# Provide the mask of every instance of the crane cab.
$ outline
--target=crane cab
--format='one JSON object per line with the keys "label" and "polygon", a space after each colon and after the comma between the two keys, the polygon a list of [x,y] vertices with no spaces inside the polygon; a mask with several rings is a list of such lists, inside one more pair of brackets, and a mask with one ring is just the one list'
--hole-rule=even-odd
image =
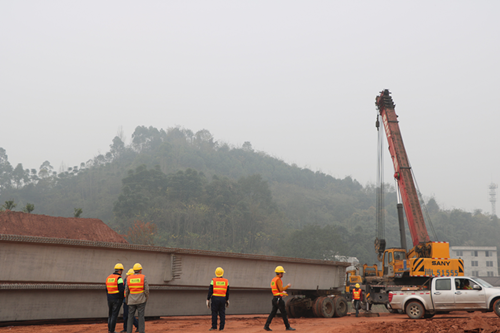
{"label": "crane cab", "polygon": [[405,249],[397,248],[391,248],[385,250],[383,256],[383,275],[390,278],[398,277],[402,277],[405,271],[408,271],[406,263],[407,254]]}
{"label": "crane cab", "polygon": [[347,294],[349,294],[351,286],[353,286],[357,283],[361,284],[364,282],[363,281],[362,277],[358,274],[357,269],[352,269],[354,270],[347,270],[346,273],[345,292]]}

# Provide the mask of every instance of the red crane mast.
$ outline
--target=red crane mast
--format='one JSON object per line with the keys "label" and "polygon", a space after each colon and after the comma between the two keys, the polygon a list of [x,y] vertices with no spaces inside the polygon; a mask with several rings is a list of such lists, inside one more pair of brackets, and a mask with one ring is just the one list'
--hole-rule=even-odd
{"label": "red crane mast", "polygon": [[417,191],[414,183],[410,165],[408,159],[399,127],[394,104],[389,92],[386,88],[380,95],[376,97],[376,104],[380,113],[388,142],[389,149],[393,163],[395,172],[394,176],[398,184],[412,239],[414,247],[421,243],[425,243],[430,241],[419,200]]}

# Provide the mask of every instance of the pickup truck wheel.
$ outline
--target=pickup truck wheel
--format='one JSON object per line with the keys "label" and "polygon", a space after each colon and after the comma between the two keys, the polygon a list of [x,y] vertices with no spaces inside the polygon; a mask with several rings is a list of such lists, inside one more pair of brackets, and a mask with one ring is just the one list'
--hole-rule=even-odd
{"label": "pickup truck wheel", "polygon": [[408,316],[412,319],[420,319],[424,317],[425,311],[422,304],[419,302],[414,301],[409,303],[406,307],[406,312]]}
{"label": "pickup truck wheel", "polygon": [[497,299],[494,304],[493,307],[493,309],[496,315],[500,317],[500,299]]}

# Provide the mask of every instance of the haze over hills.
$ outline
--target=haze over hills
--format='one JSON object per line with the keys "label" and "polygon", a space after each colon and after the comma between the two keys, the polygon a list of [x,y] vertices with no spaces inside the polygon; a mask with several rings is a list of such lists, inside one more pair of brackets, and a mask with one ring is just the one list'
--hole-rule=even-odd
{"label": "haze over hills", "polygon": [[[310,258],[333,258],[337,255],[358,257],[361,262],[374,263],[376,259],[373,248],[375,236],[375,187],[363,186],[350,177],[338,179],[326,174],[288,164],[263,152],[256,152],[248,141],[238,148],[216,142],[208,130],[194,132],[187,129],[175,128],[161,129],[140,126],[135,129],[130,145],[125,145],[124,138],[114,137],[108,152],[61,172],[56,172],[48,160],[37,170],[24,170],[22,165],[10,166],[6,150],[0,149],[0,202],[12,201],[17,205],[14,210],[26,210],[28,204],[34,204],[33,213],[57,216],[73,216],[75,209],[82,208],[82,217],[99,218],[133,242],[168,246],[251,253],[261,253]],[[441,210],[433,198],[428,200],[428,212],[434,225],[429,228],[432,240],[448,241],[453,245],[484,245],[497,246],[500,238],[497,218],[477,211],[473,214],[459,210]],[[399,246],[399,241],[394,190],[390,186],[386,196],[386,236],[388,246]]]}
{"label": "haze over hills", "polygon": [[[23,2],[7,1],[0,2],[0,30],[8,33],[0,34],[0,103],[3,115],[17,116],[23,120],[16,123],[4,121],[0,135],[0,146],[7,150],[12,164],[37,169],[47,159],[58,172],[63,161],[70,168],[96,154],[105,153],[119,127],[130,137],[137,125],[164,127],[179,125],[197,131],[207,127],[216,138],[240,146],[248,140],[255,149],[314,171],[318,170],[341,179],[349,175],[363,185],[376,182],[376,141],[374,97],[384,88],[393,93],[407,150],[423,193],[434,196],[441,207],[492,212],[488,194],[488,184],[500,182],[499,125],[498,97],[500,70],[500,43],[491,42],[498,40],[500,1],[413,2],[389,1],[319,1],[314,3],[290,0],[266,1],[153,1],[148,3],[90,0],[83,2],[59,2],[52,6],[40,1]],[[392,173],[389,168],[385,178],[389,182]]]}

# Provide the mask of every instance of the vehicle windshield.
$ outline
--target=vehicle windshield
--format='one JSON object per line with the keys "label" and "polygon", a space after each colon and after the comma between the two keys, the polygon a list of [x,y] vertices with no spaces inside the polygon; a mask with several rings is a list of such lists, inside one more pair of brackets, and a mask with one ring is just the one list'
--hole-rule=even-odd
{"label": "vehicle windshield", "polygon": [[397,260],[402,260],[406,259],[405,252],[394,252],[394,259]]}
{"label": "vehicle windshield", "polygon": [[477,282],[479,284],[484,287],[489,288],[493,287],[492,285],[485,281],[479,278],[474,278],[473,282],[474,281]]}

